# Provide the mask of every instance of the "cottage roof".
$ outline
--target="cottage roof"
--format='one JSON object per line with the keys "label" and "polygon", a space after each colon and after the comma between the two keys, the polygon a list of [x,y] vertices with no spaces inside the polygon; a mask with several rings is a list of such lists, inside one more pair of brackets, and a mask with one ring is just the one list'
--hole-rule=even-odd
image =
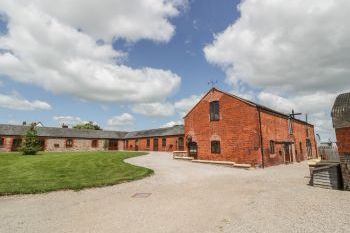
{"label": "cottage roof", "polygon": [[176,135],[180,135],[184,134],[184,126],[182,125],[176,125],[172,127],[161,128],[153,129],[138,131],[130,132],[126,134],[124,138],[126,139],[137,138],[152,137],[171,136]]}
{"label": "cottage roof", "polygon": [[331,115],[332,115],[333,124],[334,128],[337,128],[350,127],[350,93],[344,93],[339,95],[338,95],[335,101],[333,106]]}
{"label": "cottage roof", "polygon": [[[184,134],[184,129],[183,125],[176,125],[176,126],[164,128],[146,130],[130,132],[97,130],[87,129],[61,128],[53,127],[37,127],[36,129],[39,136],[46,137],[69,138],[76,138],[99,139],[115,139],[134,138],[149,137],[162,136],[179,135]],[[19,136],[24,135],[30,126],[16,125],[4,124],[0,124],[0,135],[11,136]]]}

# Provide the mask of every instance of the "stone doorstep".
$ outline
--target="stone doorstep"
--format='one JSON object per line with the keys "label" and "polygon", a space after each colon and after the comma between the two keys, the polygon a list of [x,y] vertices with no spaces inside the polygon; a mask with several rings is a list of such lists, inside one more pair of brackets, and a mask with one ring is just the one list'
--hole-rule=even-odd
{"label": "stone doorstep", "polygon": [[192,162],[203,163],[214,164],[225,165],[229,165],[234,166],[235,164],[234,162],[226,161],[221,161],[205,160],[192,160]]}
{"label": "stone doorstep", "polygon": [[233,166],[237,168],[250,169],[252,168],[250,164],[234,164]]}
{"label": "stone doorstep", "polygon": [[226,161],[220,161],[204,160],[192,160],[192,162],[203,163],[211,164],[222,165],[227,165],[232,166],[236,168],[251,169],[251,165],[249,164],[238,164],[234,162]]}
{"label": "stone doorstep", "polygon": [[173,156],[174,159],[187,160],[192,160],[195,158],[191,157],[187,157],[177,156]]}

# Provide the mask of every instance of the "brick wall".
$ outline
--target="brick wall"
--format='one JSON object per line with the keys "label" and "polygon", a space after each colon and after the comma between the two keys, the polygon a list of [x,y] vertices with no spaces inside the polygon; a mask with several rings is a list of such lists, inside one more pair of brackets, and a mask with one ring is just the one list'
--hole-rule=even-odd
{"label": "brick wall", "polygon": [[12,141],[13,141],[13,137],[10,137],[0,136],[0,139],[3,139],[4,140],[4,144],[0,147],[0,152],[9,152],[11,151]]}
{"label": "brick wall", "polygon": [[[193,141],[197,143],[198,149],[197,158],[204,160],[231,161],[238,163],[247,163],[255,165],[261,162],[258,120],[256,108],[241,101],[218,91],[212,91],[201,100],[197,105],[185,118],[185,138],[191,137]],[[211,101],[219,101],[220,117],[220,121],[210,121],[210,115],[209,110]],[[221,150],[220,154],[215,154],[211,153],[211,140],[216,140],[220,141]]]}
{"label": "brick wall", "polygon": [[[105,140],[103,139],[98,139],[97,147],[92,147],[92,139],[73,139],[73,146],[71,147],[66,147],[66,139],[64,138],[45,138],[45,151],[98,151],[105,150]],[[5,136],[7,137],[1,137],[5,139],[4,141],[4,145],[0,148],[0,152],[10,152],[11,150],[12,145],[14,137],[10,136]]]}
{"label": "brick wall", "polygon": [[97,147],[92,147],[92,139],[73,139],[73,146],[71,147],[66,147],[66,139],[64,138],[50,138],[45,140],[45,150],[48,151],[100,151],[105,150],[105,140],[103,139],[98,139]]}
{"label": "brick wall", "polygon": [[335,130],[336,134],[337,141],[338,151],[340,154],[350,154],[350,127],[345,127],[347,128],[339,128]]}
{"label": "brick wall", "polygon": [[[149,138],[127,139],[127,143],[123,144],[125,145],[125,150],[133,151],[137,149],[137,150],[142,151],[154,151],[154,137]],[[165,151],[170,152],[178,150],[178,138],[180,137],[184,137],[184,135],[176,135],[176,136],[156,137],[157,139],[158,137],[158,150],[156,151]],[[166,144],[164,147],[162,144],[162,139],[165,138],[166,140]],[[150,143],[149,147],[147,147],[147,139],[149,139]]]}
{"label": "brick wall", "polygon": [[[311,125],[304,124],[297,121],[292,120],[293,134],[291,135],[289,134],[288,125],[288,119],[284,117],[268,112],[261,111],[261,118],[264,150],[264,165],[267,166],[282,164],[287,161],[292,160],[292,162],[299,162],[307,159],[306,139],[310,140],[312,147],[312,157],[316,159],[316,147],[314,129]],[[290,157],[284,157],[286,156],[284,148],[284,144],[281,142],[291,142],[290,148]],[[270,140],[274,141],[275,147],[275,153],[270,153]]]}

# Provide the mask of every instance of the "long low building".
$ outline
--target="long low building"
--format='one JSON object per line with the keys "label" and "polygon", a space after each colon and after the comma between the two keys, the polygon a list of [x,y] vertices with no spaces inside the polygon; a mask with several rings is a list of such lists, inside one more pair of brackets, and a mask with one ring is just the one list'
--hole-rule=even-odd
{"label": "long low building", "polygon": [[[171,127],[131,132],[96,130],[67,128],[47,127],[36,127],[38,136],[42,150],[47,151],[91,151],[114,150],[140,150],[147,151],[151,150],[156,151],[165,151],[184,150],[184,129],[183,125],[178,125]],[[18,125],[0,124],[0,151],[6,152],[13,151],[17,151],[27,130],[29,129],[29,126]]]}

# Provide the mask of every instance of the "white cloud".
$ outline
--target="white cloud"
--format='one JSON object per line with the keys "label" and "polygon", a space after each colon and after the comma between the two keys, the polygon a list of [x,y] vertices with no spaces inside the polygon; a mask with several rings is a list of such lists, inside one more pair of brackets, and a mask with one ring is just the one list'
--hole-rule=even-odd
{"label": "white cloud", "polygon": [[156,103],[152,103],[138,104],[132,106],[132,110],[135,114],[136,113],[151,117],[167,117],[173,115],[175,112],[174,105],[168,102],[161,103],[157,102]]}
{"label": "white cloud", "polygon": [[[180,77],[168,70],[156,69],[147,67],[136,69],[130,68],[122,63],[126,54],[113,49],[111,43],[115,40],[121,38],[134,42],[143,39],[167,42],[174,33],[174,27],[167,19],[179,14],[179,10],[187,1],[150,0],[112,1],[61,1],[54,4],[39,0],[30,3],[21,0],[0,2],[0,8],[8,17],[8,33],[0,38],[0,73],[21,82],[34,84],[53,92],[73,95],[81,99],[108,102],[128,102],[139,103],[163,101],[177,90],[181,81]],[[96,43],[102,39],[105,43]]]}
{"label": "white cloud", "polygon": [[59,125],[65,124],[66,125],[72,126],[83,123],[87,123],[89,121],[83,121],[80,117],[70,116],[54,116],[53,119],[58,122]]}
{"label": "white cloud", "polygon": [[38,100],[31,101],[27,100],[20,96],[15,94],[13,95],[8,95],[0,94],[0,107],[17,110],[24,110],[28,111],[35,110],[48,110],[52,109],[51,105],[46,102]]}
{"label": "white cloud", "polygon": [[271,108],[282,112],[286,114],[292,113],[291,112],[291,110],[296,108],[295,104],[291,101],[287,99],[280,96],[265,92],[261,92],[258,96],[258,99],[261,104]]}
{"label": "white cloud", "polygon": [[302,0],[288,1],[279,0],[271,1],[264,0],[260,1],[252,0],[245,0],[240,6],[241,17],[224,31],[216,35],[214,42],[204,48],[205,56],[209,62],[222,66],[227,73],[229,80],[235,84],[240,81],[256,86],[267,88],[282,93],[286,91],[301,93],[320,90],[333,92],[350,88],[348,80],[350,73],[350,48],[348,44],[350,33],[347,23],[350,19],[350,2],[345,0],[334,1],[330,0],[311,0],[306,2]]}
{"label": "white cloud", "polygon": [[171,127],[177,125],[183,125],[184,124],[183,120],[180,120],[176,121],[172,121],[168,122],[161,127]]}
{"label": "white cloud", "polygon": [[134,124],[134,118],[131,114],[127,113],[123,113],[123,114],[117,116],[111,117],[113,118],[108,119],[107,124],[108,128],[111,129],[117,129],[124,128],[126,127]]}
{"label": "white cloud", "polygon": [[[236,88],[243,84],[263,91],[261,98],[266,99],[266,93],[283,97],[307,112],[313,112],[316,126],[319,127],[317,117],[326,115],[329,120],[329,112],[334,97],[337,93],[350,90],[350,48],[348,44],[350,37],[350,30],[348,26],[350,19],[350,2],[345,0],[334,1],[330,0],[289,1],[277,0],[272,1],[264,0],[244,0],[239,6],[240,18],[222,32],[215,35],[215,40],[204,48],[205,57],[210,63],[218,65],[226,72],[227,80]],[[284,99],[272,98],[283,103]],[[333,128],[328,128],[328,132],[332,132]]]}
{"label": "white cloud", "polygon": [[191,95],[190,97],[184,98],[177,101],[176,101],[174,105],[176,110],[180,115],[181,117],[185,116],[188,112],[189,111],[199,102],[203,95]]}

